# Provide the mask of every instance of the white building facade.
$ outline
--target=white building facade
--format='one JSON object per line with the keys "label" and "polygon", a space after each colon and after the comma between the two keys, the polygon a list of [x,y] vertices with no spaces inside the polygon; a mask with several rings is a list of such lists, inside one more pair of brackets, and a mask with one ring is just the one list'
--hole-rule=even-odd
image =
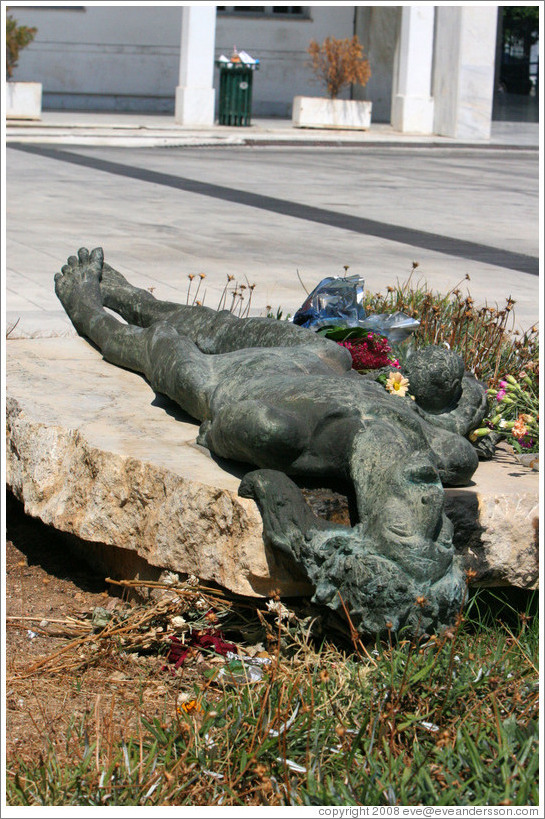
{"label": "white building facade", "polygon": [[312,39],[322,42],[327,35],[343,39],[357,33],[371,63],[372,77],[365,88],[346,89],[341,96],[372,100],[374,122],[391,122],[396,130],[409,133],[434,133],[462,138],[489,138],[494,84],[498,6],[473,4],[461,6],[419,5],[214,6],[203,3],[196,5],[10,6],[10,12],[19,23],[39,29],[33,43],[22,52],[13,78],[43,83],[43,109],[171,112],[179,123],[194,126],[212,124],[217,115],[219,76],[215,61],[222,53],[229,57],[235,47],[260,59],[260,70],[254,75],[252,112],[254,117],[291,117],[293,96],[324,96],[324,90],[317,84],[310,69],[307,48]]}

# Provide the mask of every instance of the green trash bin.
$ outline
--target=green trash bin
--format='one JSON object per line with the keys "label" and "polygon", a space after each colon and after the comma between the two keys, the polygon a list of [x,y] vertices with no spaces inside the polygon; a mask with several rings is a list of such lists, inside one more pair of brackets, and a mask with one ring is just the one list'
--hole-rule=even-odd
{"label": "green trash bin", "polygon": [[219,112],[218,121],[220,125],[237,126],[249,126],[251,122],[252,90],[253,72],[259,68],[259,63],[250,65],[239,62],[231,62],[215,61],[220,71],[219,104]]}

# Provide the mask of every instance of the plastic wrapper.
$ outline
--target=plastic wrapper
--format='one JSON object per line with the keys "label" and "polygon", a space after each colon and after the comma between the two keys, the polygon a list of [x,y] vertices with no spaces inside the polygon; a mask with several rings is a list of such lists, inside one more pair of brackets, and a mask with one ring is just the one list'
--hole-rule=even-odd
{"label": "plastic wrapper", "polygon": [[388,341],[394,344],[398,344],[405,340],[408,336],[418,328],[421,323],[417,320],[412,318],[402,312],[398,311],[391,314],[386,313],[378,314],[370,314],[359,324],[362,328],[379,334],[386,337]]}
{"label": "plastic wrapper", "polygon": [[419,326],[420,322],[399,311],[392,314],[368,314],[363,305],[365,280],[357,275],[342,277],[325,277],[310,294],[294,316],[293,323],[316,331],[323,327],[335,326],[346,327],[357,327],[381,334],[394,344],[402,342]]}
{"label": "plastic wrapper", "polygon": [[294,315],[293,322],[298,325],[315,330],[325,326],[344,326],[351,327],[358,326],[367,315],[363,306],[364,284],[364,279],[356,275],[343,277],[328,277],[322,280],[309,295],[301,307]]}

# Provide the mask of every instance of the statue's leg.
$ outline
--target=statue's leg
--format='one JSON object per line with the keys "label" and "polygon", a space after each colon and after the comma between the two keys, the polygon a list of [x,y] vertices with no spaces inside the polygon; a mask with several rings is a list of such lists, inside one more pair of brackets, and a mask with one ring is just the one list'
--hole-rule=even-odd
{"label": "statue's leg", "polygon": [[203,355],[190,340],[177,334],[175,329],[166,322],[160,321],[147,328],[122,323],[104,309],[100,285],[103,262],[102,249],[95,249],[90,253],[83,247],[76,256],[70,257],[60,273],[55,276],[55,288],[57,294],[78,332],[87,337],[99,347],[105,359],[115,364],[143,373],[148,379],[153,388],[171,398],[190,414],[200,420],[207,418],[210,397],[217,384],[213,372],[213,356]]}
{"label": "statue's leg", "polygon": [[202,353],[193,341],[177,332],[175,328],[167,321],[161,321],[144,330],[147,340],[147,360],[144,372],[154,390],[168,396],[195,419],[202,421],[210,417],[210,404],[215,390],[218,385],[218,376],[215,370],[215,356]]}
{"label": "statue's leg", "polygon": [[149,327],[159,322],[169,322],[179,335],[191,340],[204,352],[212,355],[225,352],[220,343],[227,327],[232,337],[238,339],[244,322],[227,311],[218,312],[204,306],[182,305],[174,302],[158,300],[149,291],[133,286],[117,271],[107,264],[103,264],[100,288],[104,306],[115,311],[129,323],[143,327]]}
{"label": "statue's leg", "polygon": [[173,302],[157,300],[149,291],[131,285],[124,276],[105,262],[102,268],[102,274],[100,284],[103,305],[113,310],[123,317],[130,324],[146,327],[157,321],[165,319],[181,306]]}
{"label": "statue's leg", "polygon": [[123,275],[104,262],[100,285],[103,305],[119,314],[130,324],[147,327],[159,321],[169,321],[179,334],[188,337],[206,354],[222,354],[246,348],[261,348],[285,346],[312,349],[324,365],[343,375],[359,378],[351,369],[351,357],[346,349],[309,331],[301,332],[300,328],[285,322],[255,317],[240,319],[227,310],[217,311],[204,306],[183,305],[175,302],[157,300],[149,291],[132,286]]}
{"label": "statue's leg", "polygon": [[114,363],[143,373],[146,366],[146,340],[143,328],[123,324],[105,310],[102,301],[99,282],[102,273],[103,257],[102,249],[98,248],[89,253],[88,249],[83,248],[78,251],[78,256],[71,256],[63,267],[62,272],[55,275],[55,291],[77,331],[91,340],[99,348],[106,359]]}

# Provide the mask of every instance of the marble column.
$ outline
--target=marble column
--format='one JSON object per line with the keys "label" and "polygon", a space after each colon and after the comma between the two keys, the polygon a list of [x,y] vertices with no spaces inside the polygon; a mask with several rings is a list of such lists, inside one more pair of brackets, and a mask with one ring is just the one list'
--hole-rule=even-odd
{"label": "marble column", "polygon": [[435,58],[433,92],[435,102],[434,129],[436,134],[463,139],[489,139],[490,135],[493,99],[496,38],[498,7],[471,4],[463,6],[437,6],[436,19]]}
{"label": "marble column", "polygon": [[402,6],[400,34],[394,69],[394,85],[391,115],[391,123],[394,129],[403,132],[430,134],[433,130],[434,102],[431,96],[435,8],[432,4],[425,6]]}
{"label": "marble column", "polygon": [[355,31],[364,49],[364,56],[369,60],[372,70],[372,76],[364,88],[356,84],[352,88],[353,98],[359,100],[372,100],[372,118],[374,123],[390,123],[391,117],[393,86],[393,71],[394,59],[398,42],[402,8],[395,5],[384,5],[380,6],[356,6]]}
{"label": "marble column", "polygon": [[175,104],[175,120],[178,124],[193,126],[208,126],[214,124],[214,110],[215,92],[213,88],[214,55],[216,20],[216,6],[193,5],[182,7],[182,24],[179,85],[176,89]]}

